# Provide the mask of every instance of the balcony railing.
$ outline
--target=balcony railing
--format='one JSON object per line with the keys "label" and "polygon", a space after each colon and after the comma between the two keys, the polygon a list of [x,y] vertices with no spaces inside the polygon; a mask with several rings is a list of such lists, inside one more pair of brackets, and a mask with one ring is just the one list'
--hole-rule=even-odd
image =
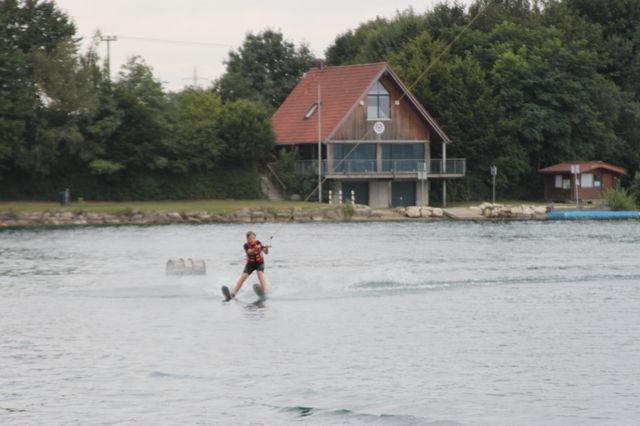
{"label": "balcony railing", "polygon": [[[398,160],[382,159],[380,168],[377,160],[331,160],[332,170],[327,170],[327,160],[322,160],[321,168],[323,176],[358,175],[373,177],[378,177],[397,176],[408,177],[422,171],[426,169],[428,177],[463,177],[466,173],[466,159],[448,159],[444,161],[441,159],[432,159],[428,161],[415,159],[406,159]],[[318,161],[297,161],[296,166],[297,172],[304,176],[318,175]]]}

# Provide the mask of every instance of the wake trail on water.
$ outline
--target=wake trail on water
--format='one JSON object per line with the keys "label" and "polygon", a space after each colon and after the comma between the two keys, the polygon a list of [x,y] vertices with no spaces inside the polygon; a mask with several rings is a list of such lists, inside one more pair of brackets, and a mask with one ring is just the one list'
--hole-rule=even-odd
{"label": "wake trail on water", "polygon": [[[363,297],[379,297],[443,291],[461,291],[472,288],[508,285],[522,285],[602,282],[640,282],[640,271],[633,265],[623,263],[616,268],[604,268],[602,264],[577,265],[552,259],[543,260],[531,258],[518,265],[510,265],[503,262],[461,259],[447,262],[434,258],[423,261],[414,258],[370,259],[333,256],[315,259],[310,263],[289,259],[272,259],[265,273],[270,301],[297,301]],[[156,266],[145,264],[126,270],[109,270],[97,275],[89,275],[83,271],[75,271],[52,278],[60,283],[60,293],[70,296],[116,299],[209,299],[219,301],[222,297],[220,290],[223,285],[233,288],[241,273],[242,263],[211,262],[206,275],[196,276],[169,276]],[[253,273],[244,285],[238,297],[249,302],[254,300],[253,286],[259,278]],[[38,279],[51,281],[52,276],[44,275]]]}
{"label": "wake trail on water", "polygon": [[352,425],[358,424],[391,426],[396,425],[411,426],[415,425],[434,426],[456,426],[461,424],[457,422],[446,420],[433,421],[425,418],[410,415],[398,414],[376,414],[359,412],[344,408],[322,408],[307,406],[298,406],[282,407],[268,406],[281,414],[294,417],[298,420],[312,423],[316,421],[326,424],[327,421],[331,424]]}
{"label": "wake trail on water", "polygon": [[273,285],[269,297],[273,301],[277,300],[296,301],[344,298],[398,296],[440,291],[462,291],[474,288],[521,285],[544,285],[555,284],[559,285],[568,284],[599,282],[640,282],[640,273],[626,273],[604,272],[603,273],[559,274],[549,274],[545,275],[538,273],[478,278],[464,278],[426,279],[407,274],[403,277],[396,273],[394,278],[386,277],[382,274],[375,274],[365,277],[322,282],[299,280],[294,283],[281,282]]}

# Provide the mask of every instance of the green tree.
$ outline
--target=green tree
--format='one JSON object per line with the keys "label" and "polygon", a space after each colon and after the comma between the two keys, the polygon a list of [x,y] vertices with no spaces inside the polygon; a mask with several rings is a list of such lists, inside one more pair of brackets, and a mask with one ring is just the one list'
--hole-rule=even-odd
{"label": "green tree", "polygon": [[[437,119],[440,124],[455,143],[451,145],[449,155],[472,159],[467,167],[470,176],[466,191],[458,195],[465,198],[474,198],[474,194],[488,193],[489,189],[485,177],[488,169],[495,161],[496,152],[492,149],[497,143],[494,132],[495,108],[492,103],[492,95],[486,74],[477,61],[469,54],[462,57],[441,54],[446,47],[442,42],[433,40],[428,32],[424,32],[407,44],[403,50],[390,58],[391,64],[405,82],[411,86],[412,92]],[[433,147],[438,150],[438,146]]]}
{"label": "green tree", "polygon": [[212,92],[194,89],[188,89],[176,95],[175,101],[176,105],[175,135],[176,139],[174,152],[175,158],[171,165],[172,170],[183,173],[191,171],[204,172],[212,170],[218,165],[224,148],[224,143],[218,135],[223,110],[221,98]]}
{"label": "green tree", "polygon": [[229,57],[226,63],[227,67],[226,72],[215,84],[214,88],[222,97],[224,101],[231,101],[244,98],[262,102],[274,108],[278,107],[289,94],[304,73],[312,66],[314,59],[306,44],[296,48],[294,44],[285,40],[281,33],[271,30],[267,30],[261,33],[247,35],[243,44],[237,51],[230,52]]}
{"label": "green tree", "polygon": [[220,125],[220,137],[225,141],[224,158],[228,165],[247,163],[251,167],[256,167],[262,162],[269,160],[275,143],[275,136],[271,124],[270,113],[262,103],[243,99],[225,103]]}
{"label": "green tree", "polygon": [[640,0],[565,0],[568,10],[596,24],[601,28],[602,40],[594,46],[602,55],[608,58],[608,65],[603,71],[610,78],[617,83],[622,90],[632,93],[635,101],[640,101]]}
{"label": "green tree", "polygon": [[422,32],[425,31],[426,25],[424,16],[417,14],[410,8],[402,12],[398,12],[393,19],[377,18],[361,25],[355,30],[350,30],[338,36],[326,52],[327,63],[331,65],[343,65],[387,61],[390,56],[402,49],[404,45],[412,40]]}
{"label": "green tree", "polygon": [[85,73],[88,77],[93,91],[98,97],[98,108],[95,117],[91,120],[83,123],[82,130],[85,140],[85,145],[81,158],[88,164],[90,172],[94,174],[113,174],[123,169],[124,165],[105,158],[108,144],[114,133],[122,124],[123,112],[118,107],[117,101],[113,94],[105,67],[100,65],[100,59],[97,53],[97,47],[94,43],[80,59]]}
{"label": "green tree", "polygon": [[[535,170],[541,166],[568,159],[577,158],[610,157],[618,141],[614,131],[619,105],[619,93],[616,87],[597,73],[598,56],[581,44],[564,45],[556,29],[523,30],[519,32],[532,32],[529,43],[520,47],[516,45],[503,45],[501,54],[496,60],[491,71],[496,100],[501,107],[502,117],[500,134],[523,146],[530,153],[531,167]],[[504,24],[493,30],[499,32],[504,28],[511,33],[517,28],[507,28],[515,24]]]}
{"label": "green tree", "polygon": [[131,57],[121,70],[118,81],[113,84],[113,93],[117,104],[117,108],[123,113],[118,126],[111,135],[106,151],[106,159],[123,166],[132,172],[138,172],[164,170],[169,168],[169,162],[174,146],[171,117],[172,117],[170,102],[160,83],[154,76],[151,68],[139,57]]}
{"label": "green tree", "polygon": [[24,142],[24,131],[27,119],[31,114],[32,105],[35,97],[31,88],[32,84],[28,78],[27,67],[28,55],[20,49],[15,41],[14,34],[9,30],[14,23],[17,7],[16,2],[0,2],[0,176],[5,171],[12,170],[15,166],[15,160],[16,152]]}
{"label": "green tree", "polygon": [[36,143],[40,160],[47,158],[51,163],[51,167],[62,169],[80,165],[90,156],[87,152],[92,150],[81,131],[87,123],[93,122],[99,107],[98,95],[91,86],[87,69],[83,67],[77,55],[75,43],[61,43],[49,52],[38,52],[33,55],[34,78],[36,83],[40,102],[36,111],[39,116],[39,124],[36,135]]}
{"label": "green tree", "polygon": [[0,106],[2,135],[0,139],[0,167],[20,170],[24,173],[46,175],[52,172],[58,163],[71,161],[82,150],[83,138],[79,129],[83,121],[90,120],[96,110],[96,98],[91,90],[77,55],[77,43],[74,26],[66,15],[59,10],[54,3],[34,0],[17,1],[9,0],[0,3],[0,41],[1,47],[0,85],[3,97]]}

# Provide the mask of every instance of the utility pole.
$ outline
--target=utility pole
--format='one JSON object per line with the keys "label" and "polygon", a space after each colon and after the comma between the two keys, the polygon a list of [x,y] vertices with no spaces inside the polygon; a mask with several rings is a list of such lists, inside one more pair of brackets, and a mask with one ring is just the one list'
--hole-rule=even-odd
{"label": "utility pole", "polygon": [[111,79],[110,60],[110,43],[114,41],[117,41],[117,36],[113,35],[109,35],[105,36],[100,35],[100,41],[105,41],[107,44],[107,69],[109,85],[111,84]]}
{"label": "utility pole", "polygon": [[318,120],[318,202],[322,204],[322,154],[321,131],[321,98],[320,83],[318,82],[317,90]]}

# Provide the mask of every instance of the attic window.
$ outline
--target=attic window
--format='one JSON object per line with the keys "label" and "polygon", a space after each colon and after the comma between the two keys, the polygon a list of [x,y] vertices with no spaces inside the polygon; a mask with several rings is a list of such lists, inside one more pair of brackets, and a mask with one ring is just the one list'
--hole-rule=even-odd
{"label": "attic window", "polygon": [[390,98],[389,93],[379,81],[377,81],[371,88],[367,95],[367,101],[368,105],[367,112],[367,119],[369,120],[390,119]]}
{"label": "attic window", "polygon": [[310,118],[316,111],[318,108],[318,102],[315,102],[309,109],[305,115],[304,118],[305,120]]}

